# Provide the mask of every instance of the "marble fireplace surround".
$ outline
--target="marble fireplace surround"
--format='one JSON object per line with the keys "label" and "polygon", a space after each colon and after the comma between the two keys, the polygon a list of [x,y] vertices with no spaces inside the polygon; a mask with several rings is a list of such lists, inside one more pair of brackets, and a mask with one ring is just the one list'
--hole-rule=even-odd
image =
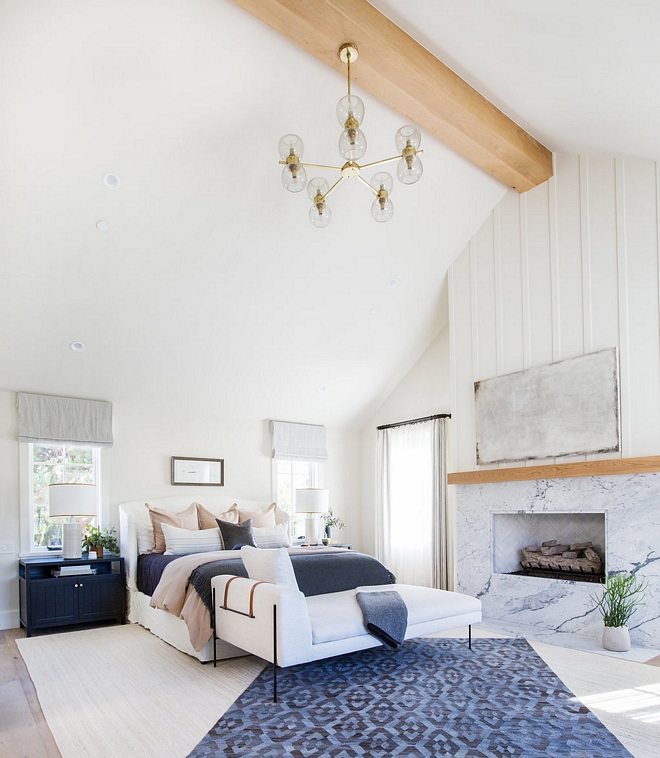
{"label": "marble fireplace surround", "polygon": [[537,627],[543,630],[598,636],[602,633],[602,619],[590,596],[599,591],[596,584],[511,575],[494,571],[493,540],[493,515],[509,513],[564,513],[605,514],[605,557],[607,572],[634,571],[649,582],[644,605],[636,610],[629,625],[633,645],[660,648],[660,473],[641,473],[570,478],[464,484],[456,484],[457,525],[457,590],[481,598],[484,618]]}

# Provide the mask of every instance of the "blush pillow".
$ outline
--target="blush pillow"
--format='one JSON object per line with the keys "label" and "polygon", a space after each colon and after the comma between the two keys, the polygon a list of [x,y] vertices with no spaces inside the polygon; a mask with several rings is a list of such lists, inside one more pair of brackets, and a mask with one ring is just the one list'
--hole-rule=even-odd
{"label": "blush pillow", "polygon": [[249,546],[256,547],[252,531],[252,523],[250,519],[234,524],[217,519],[215,520],[219,529],[222,540],[222,550],[235,550],[240,549],[244,546]]}
{"label": "blush pillow", "polygon": [[299,590],[290,557],[286,548],[261,549],[245,546],[241,548],[241,558],[250,579],[258,581],[263,581]]}
{"label": "blush pillow", "polygon": [[220,534],[217,526],[210,529],[194,530],[183,529],[164,523],[161,524],[166,543],[166,555],[184,555],[215,551],[220,551],[222,547]]}
{"label": "blush pillow", "polygon": [[276,511],[276,503],[272,503],[269,507],[263,510],[255,511],[247,511],[239,508],[238,511],[239,521],[244,521],[251,518],[253,527],[270,527],[276,525],[275,513]]}
{"label": "blush pillow", "polygon": [[161,525],[163,523],[185,529],[194,530],[198,530],[196,503],[193,502],[186,510],[179,512],[174,512],[150,506],[147,502],[145,504],[148,510],[154,533],[154,547],[148,552],[155,553],[164,553],[166,548],[165,539]]}
{"label": "blush pillow", "polygon": [[198,503],[196,504],[197,510],[198,524],[200,530],[213,528],[217,528],[216,519],[218,519],[235,524],[239,523],[238,509],[235,503],[226,511],[220,514],[215,514],[211,512],[202,505]]}

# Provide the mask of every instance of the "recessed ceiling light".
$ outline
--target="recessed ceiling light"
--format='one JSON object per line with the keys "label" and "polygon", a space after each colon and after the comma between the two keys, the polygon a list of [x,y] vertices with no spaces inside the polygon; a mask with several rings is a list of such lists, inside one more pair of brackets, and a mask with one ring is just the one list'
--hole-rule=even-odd
{"label": "recessed ceiling light", "polygon": [[321,384],[318,388],[319,391],[322,392],[326,391],[327,387],[327,385],[325,384]]}
{"label": "recessed ceiling light", "polygon": [[120,181],[118,176],[112,173],[108,173],[103,176],[103,182],[106,188],[113,190],[118,189],[120,185]]}
{"label": "recessed ceiling light", "polygon": [[84,343],[79,342],[75,341],[77,342],[72,342],[70,345],[70,349],[75,352],[80,352],[84,351],[85,347]]}
{"label": "recessed ceiling light", "polygon": [[377,315],[379,312],[379,308],[375,306],[370,309],[370,315]]}
{"label": "recessed ceiling light", "polygon": [[392,289],[397,287],[399,283],[399,280],[395,278],[391,278],[388,283],[388,287]]}
{"label": "recessed ceiling light", "polygon": [[106,232],[109,227],[106,221],[98,221],[96,225],[96,228],[101,232]]}

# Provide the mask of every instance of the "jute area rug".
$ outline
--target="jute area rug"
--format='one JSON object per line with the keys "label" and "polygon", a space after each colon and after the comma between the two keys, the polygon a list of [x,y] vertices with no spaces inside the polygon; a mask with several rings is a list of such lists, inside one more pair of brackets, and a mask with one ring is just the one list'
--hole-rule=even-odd
{"label": "jute area rug", "polygon": [[252,657],[222,661],[215,670],[212,664],[203,665],[160,640],[137,624],[19,639],[17,644],[36,688],[42,711],[64,758],[181,758],[189,753],[200,739],[252,681],[264,666],[263,662]]}
{"label": "jute area rug", "polygon": [[265,670],[225,714],[191,754],[190,758],[205,758],[225,756],[298,756],[308,758],[351,758],[364,755],[372,758],[462,756],[472,758],[553,756],[627,758],[632,756],[584,705],[579,702],[524,639],[478,639],[470,652],[464,640],[427,638],[408,641],[395,653],[382,647],[283,670],[280,678],[280,702],[272,704],[270,671]]}

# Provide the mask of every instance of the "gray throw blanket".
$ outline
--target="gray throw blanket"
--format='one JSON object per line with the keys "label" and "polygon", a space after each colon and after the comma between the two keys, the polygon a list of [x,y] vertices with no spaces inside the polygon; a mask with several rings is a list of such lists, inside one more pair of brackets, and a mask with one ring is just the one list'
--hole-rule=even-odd
{"label": "gray throw blanket", "polygon": [[368,632],[389,647],[395,649],[404,641],[407,627],[408,614],[406,605],[398,592],[388,590],[380,592],[356,592],[356,598],[362,612],[365,626]]}

